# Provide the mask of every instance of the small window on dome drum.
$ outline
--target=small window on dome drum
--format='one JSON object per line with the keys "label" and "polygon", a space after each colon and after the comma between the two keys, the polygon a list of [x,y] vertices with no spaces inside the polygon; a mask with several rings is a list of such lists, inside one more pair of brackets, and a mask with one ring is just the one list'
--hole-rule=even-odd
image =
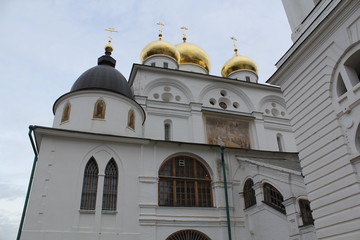
{"label": "small window on dome drum", "polygon": [[155,62],[151,62],[151,66],[154,67],[156,66],[156,63]]}
{"label": "small window on dome drum", "polygon": [[71,106],[71,104],[70,103],[66,103],[66,104],[63,110],[61,121],[61,123],[68,121],[69,121]]}
{"label": "small window on dome drum", "polygon": [[128,125],[127,123],[128,128],[133,129],[131,130],[135,130],[135,115],[134,110],[130,109],[132,110],[129,110],[128,115]]}
{"label": "small window on dome drum", "polygon": [[105,118],[105,114],[106,106],[105,101],[101,99],[100,99],[95,103],[94,110],[93,118],[99,119],[103,119]]}
{"label": "small window on dome drum", "polygon": [[166,62],[164,62],[163,65],[164,68],[168,68],[168,63]]}

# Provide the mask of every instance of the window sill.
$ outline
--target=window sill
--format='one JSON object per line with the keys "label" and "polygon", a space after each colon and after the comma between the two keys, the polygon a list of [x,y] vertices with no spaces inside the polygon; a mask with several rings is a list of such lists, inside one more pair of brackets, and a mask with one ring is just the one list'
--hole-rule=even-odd
{"label": "window sill", "polygon": [[118,213],[116,210],[102,210],[102,212],[100,213],[110,215],[114,215]]}
{"label": "window sill", "polygon": [[82,214],[95,214],[95,210],[87,210],[81,209],[78,211]]}

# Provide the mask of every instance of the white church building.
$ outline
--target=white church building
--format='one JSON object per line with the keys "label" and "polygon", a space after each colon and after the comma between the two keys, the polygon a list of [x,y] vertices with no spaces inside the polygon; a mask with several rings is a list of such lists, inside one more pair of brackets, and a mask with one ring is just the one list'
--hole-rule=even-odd
{"label": "white church building", "polygon": [[25,240],[109,240],[118,239],[141,240],[213,240],[218,239],[271,240],[360,239],[360,190],[359,185],[360,157],[359,128],[360,114],[359,85],[360,65],[360,1],[305,1],[282,0],[293,31],[294,45],[277,64],[279,70],[264,84],[258,83],[258,70],[255,62],[249,58],[238,54],[235,47],[233,57],[225,63],[220,76],[210,76],[211,62],[205,51],[198,46],[188,42],[185,34],[182,43],[174,45],[163,40],[160,32],[159,39],[146,45],[141,53],[141,64],[134,64],[128,80],[115,67],[117,62],[111,57],[112,47],[109,43],[105,48],[105,54],[98,59],[98,65],[84,72],[74,83],[69,92],[59,97],[53,105],[54,119],[52,127],[30,126],[29,136],[36,155],[31,180],[31,190],[24,209],[25,216],[20,225],[18,239]]}

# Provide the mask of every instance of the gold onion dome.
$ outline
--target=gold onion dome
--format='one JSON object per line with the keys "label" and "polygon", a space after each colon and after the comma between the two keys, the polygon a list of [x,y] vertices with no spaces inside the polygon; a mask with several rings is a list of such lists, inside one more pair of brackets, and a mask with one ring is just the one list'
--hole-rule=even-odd
{"label": "gold onion dome", "polygon": [[173,59],[177,62],[179,62],[180,56],[179,52],[175,46],[161,39],[161,35],[159,35],[159,40],[149,43],[142,51],[140,57],[141,62],[143,63],[149,58],[153,56],[164,56],[169,57]]}
{"label": "gold onion dome", "polygon": [[184,42],[180,44],[176,45],[176,47],[178,50],[180,54],[180,59],[179,63],[182,64],[192,64],[197,65],[205,69],[207,73],[209,73],[211,68],[210,58],[206,52],[198,46],[194,44],[188,43],[186,42],[186,38],[183,38]]}
{"label": "gold onion dome", "polygon": [[224,65],[221,72],[222,77],[227,77],[233,73],[245,70],[253,72],[258,75],[258,69],[256,63],[251,59],[247,57],[238,55],[237,53],[237,49],[235,49],[235,56],[228,60]]}

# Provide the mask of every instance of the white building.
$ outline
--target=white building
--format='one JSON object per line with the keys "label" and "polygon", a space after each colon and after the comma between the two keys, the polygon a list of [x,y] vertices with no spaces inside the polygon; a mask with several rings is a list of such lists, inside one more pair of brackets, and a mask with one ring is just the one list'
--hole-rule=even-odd
{"label": "white building", "polygon": [[292,27],[294,44],[277,64],[278,69],[268,82],[277,85],[281,86],[287,105],[288,112],[294,132],[309,198],[311,202],[317,235],[319,239],[337,239],[356,240],[360,239],[360,187],[359,183],[360,161],[360,54],[360,1],[325,0],[319,1],[305,0],[301,1],[283,0],[284,5]]}
{"label": "white building", "polygon": [[164,41],[161,35],[159,39],[145,47],[141,55],[142,64],[134,64],[129,82],[115,69],[115,61],[111,56],[112,46],[106,45],[106,54],[98,59],[99,65],[83,73],[74,84],[69,92],[58,98],[54,105],[54,121],[52,127],[32,126],[30,136],[36,150],[37,161],[24,223],[21,234],[21,240],[46,239],[140,239],[259,239],[316,239],[312,217],[287,108],[279,87],[257,83],[257,65],[250,59],[236,54],[223,66],[222,77],[209,75],[210,60],[205,51],[199,47],[186,41],[176,46]]}

